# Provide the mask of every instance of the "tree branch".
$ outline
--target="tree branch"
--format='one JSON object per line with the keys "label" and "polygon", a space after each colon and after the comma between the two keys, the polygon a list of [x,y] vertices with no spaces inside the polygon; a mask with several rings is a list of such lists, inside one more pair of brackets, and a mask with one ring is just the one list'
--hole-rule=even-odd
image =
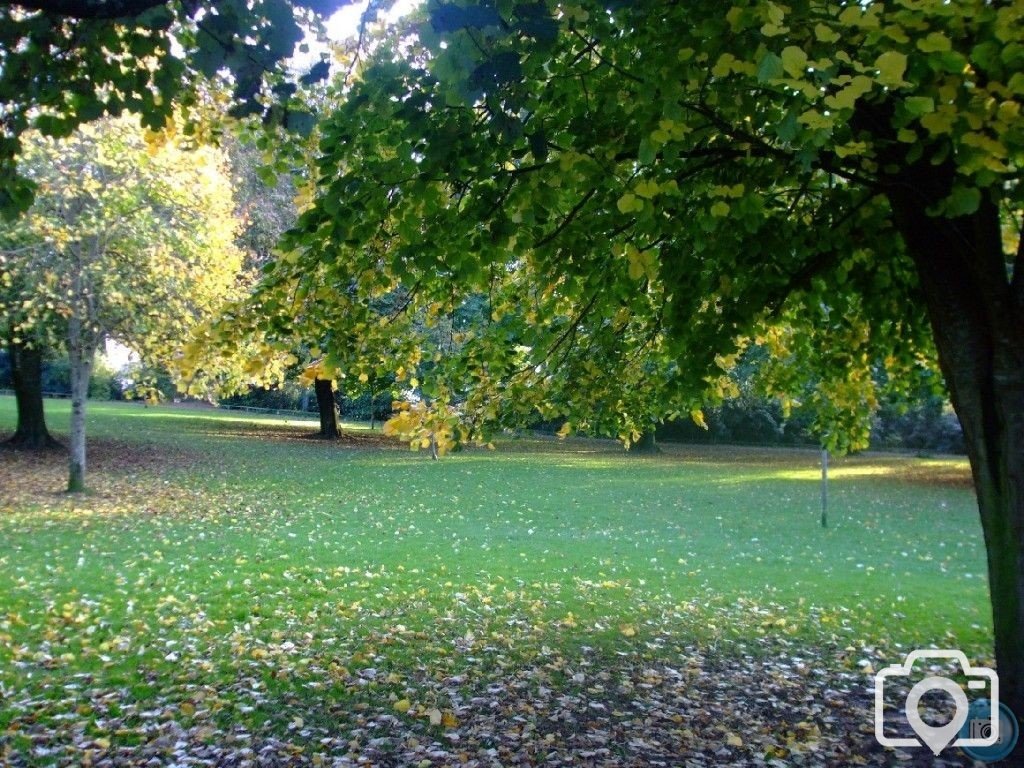
{"label": "tree branch", "polygon": [[576,217],[587,203],[596,193],[596,188],[592,188],[586,193],[554,230],[540,239],[533,247],[538,249],[548,244],[566,229]]}

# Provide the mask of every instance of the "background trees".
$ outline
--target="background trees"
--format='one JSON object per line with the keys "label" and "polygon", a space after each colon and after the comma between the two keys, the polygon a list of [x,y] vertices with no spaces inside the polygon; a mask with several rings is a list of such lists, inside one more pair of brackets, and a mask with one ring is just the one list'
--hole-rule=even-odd
{"label": "background trees", "polygon": [[[490,327],[461,348],[458,366],[438,369],[515,403],[551,401],[528,393],[557,382],[563,356],[578,347],[593,362],[612,360],[619,342],[648,354],[648,339],[660,339],[650,386],[664,387],[674,411],[716,396],[717,380],[752,338],[775,356],[778,390],[790,388],[809,365],[817,370],[825,441],[838,446],[874,408],[872,372],[882,366],[891,380],[938,361],[964,428],[987,542],[998,662],[1011,707],[1024,706],[1024,533],[1024,266],[1020,242],[1021,8],[977,1],[842,5],[816,0],[785,6],[770,2],[740,4],[723,11],[719,3],[605,5],[585,2],[553,11],[543,4],[434,6],[428,22],[396,34],[365,70],[348,101],[324,123],[318,199],[290,241],[293,272],[314,268],[355,276],[355,296],[370,298],[404,285],[428,317],[452,314],[469,295],[487,295],[492,303]],[[468,396],[462,421],[498,411],[493,397]],[[557,409],[569,415],[594,412],[582,387]],[[601,370],[611,384],[627,368]],[[440,398],[457,386],[440,379]]]}
{"label": "background trees", "polygon": [[21,166],[37,188],[36,201],[24,218],[4,229],[3,241],[18,244],[5,249],[5,273],[11,288],[1,308],[17,344],[24,335],[38,340],[47,334],[62,338],[70,359],[72,403],[71,457],[69,491],[84,488],[86,396],[95,353],[107,337],[126,343],[150,364],[169,360],[193,326],[218,311],[224,301],[235,296],[243,260],[234,243],[236,228],[232,193],[220,154],[210,148],[183,152],[168,135],[150,136],[150,145],[127,121],[108,121],[81,128],[75,135],[59,142],[39,137],[28,143]]}

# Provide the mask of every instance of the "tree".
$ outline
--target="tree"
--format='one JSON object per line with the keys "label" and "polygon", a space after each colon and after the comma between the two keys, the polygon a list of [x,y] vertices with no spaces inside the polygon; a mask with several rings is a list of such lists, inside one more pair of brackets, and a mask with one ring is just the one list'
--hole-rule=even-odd
{"label": "tree", "polygon": [[223,301],[234,297],[242,259],[233,242],[236,232],[230,183],[218,153],[211,149],[182,151],[167,132],[146,141],[122,119],[84,128],[60,143],[39,136],[28,144],[21,163],[38,190],[35,203],[24,218],[8,227],[3,239],[25,244],[8,259],[7,267],[23,290],[7,297],[0,310],[6,318],[21,315],[21,328],[53,333],[56,325],[64,336],[70,361],[72,401],[69,491],[84,490],[86,464],[85,421],[88,387],[96,351],[108,337],[116,339],[138,351],[143,362],[151,365],[170,360],[193,326],[219,310]]}
{"label": "tree", "polygon": [[340,436],[340,428],[338,422],[338,412],[332,380],[318,377],[314,381],[314,387],[320,419],[320,437],[327,439],[334,439]]}
{"label": "tree", "polygon": [[10,353],[12,372],[12,381],[16,399],[17,417],[16,431],[13,436],[6,441],[7,446],[18,449],[38,450],[59,447],[58,443],[50,434],[46,426],[43,401],[42,378],[42,368],[43,354],[38,344],[22,344],[20,338],[16,342],[11,338],[8,343]]}
{"label": "tree", "polygon": [[43,400],[42,369],[44,350],[53,347],[56,335],[53,328],[39,325],[31,304],[26,307],[21,300],[31,290],[35,276],[15,268],[15,262],[34,247],[34,243],[4,231],[0,236],[0,305],[3,309],[0,313],[3,323],[0,327],[0,348],[6,348],[10,354],[12,381],[16,399],[17,421],[15,434],[4,444],[15,449],[40,450],[59,446],[46,427]]}
{"label": "tree", "polygon": [[[929,0],[911,3],[750,0],[725,9],[715,0],[685,3],[572,3],[434,4],[428,21],[396,33],[363,70],[348,99],[322,126],[320,190],[289,242],[292,272],[314,269],[356,276],[355,295],[368,298],[402,285],[415,290],[414,308],[449,314],[467,295],[487,295],[515,333],[497,321],[463,349],[457,379],[472,382],[464,419],[494,408],[492,394],[546,408],[559,357],[572,347],[661,344],[652,358],[660,371],[673,364],[671,409],[700,401],[751,338],[782,358],[814,364],[819,369],[821,404],[838,428],[862,420],[872,407],[872,367],[882,362],[889,378],[938,362],[966,436],[987,548],[997,663],[1008,705],[1024,713],[1024,408],[1024,247],[1020,246],[1024,8],[1019,3]],[[585,416],[593,399],[583,389],[558,409]],[[840,447],[850,429],[825,430],[830,447]],[[608,394],[624,370],[603,369]]]}
{"label": "tree", "polygon": [[[318,18],[345,4],[345,0],[270,0],[240,1],[92,0],[83,3],[64,0],[24,0],[0,5],[0,213],[9,218],[27,209],[34,195],[31,180],[18,173],[17,161],[23,133],[33,128],[48,137],[68,137],[78,126],[106,116],[137,114],[143,126],[158,132],[184,114],[183,132],[204,140],[215,137],[225,116],[259,116],[269,125],[309,132],[314,116],[293,97],[297,87],[283,66],[307,33],[319,31]],[[325,54],[299,81],[308,85],[326,78],[331,68]],[[213,77],[229,85],[230,97],[211,97],[204,86]]]}

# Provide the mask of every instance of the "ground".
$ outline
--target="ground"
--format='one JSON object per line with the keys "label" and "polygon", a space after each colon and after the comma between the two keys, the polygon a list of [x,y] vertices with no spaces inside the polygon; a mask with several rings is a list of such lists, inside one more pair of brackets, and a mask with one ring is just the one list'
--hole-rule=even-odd
{"label": "ground", "polygon": [[[63,496],[64,457],[0,453],[0,762],[9,765],[600,765],[970,765],[959,751],[884,750],[873,739],[873,672],[919,646],[958,647],[979,664],[992,656],[983,546],[966,463],[962,459],[867,455],[834,462],[828,528],[822,529],[816,452],[667,446],[660,456],[637,459],[605,440],[500,440],[497,449],[462,451],[437,462],[352,425],[338,445],[307,439],[315,424],[220,412],[91,403],[89,495]],[[46,403],[57,436],[67,431],[67,403]],[[13,401],[0,397],[0,433],[13,430]]]}

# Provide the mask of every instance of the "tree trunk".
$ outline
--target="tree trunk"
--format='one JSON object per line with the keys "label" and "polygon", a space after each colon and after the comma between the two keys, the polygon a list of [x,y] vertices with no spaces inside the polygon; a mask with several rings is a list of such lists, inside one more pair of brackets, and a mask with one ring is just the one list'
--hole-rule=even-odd
{"label": "tree trunk", "polygon": [[324,439],[337,439],[340,435],[336,399],[334,394],[332,380],[316,378],[314,386],[320,418],[320,431],[319,436]]}
{"label": "tree trunk", "polygon": [[69,331],[69,349],[72,403],[71,411],[69,477],[67,492],[72,493],[85,491],[86,458],[86,408],[88,393],[96,346],[84,337],[81,319],[73,315],[68,321]]}
{"label": "tree trunk", "polygon": [[[1024,253],[1019,249],[1012,279],[1007,276],[1006,258],[1002,250],[998,208],[986,195],[976,213],[954,219],[939,219],[927,216],[925,210],[948,193],[952,175],[948,168],[925,165],[913,167],[887,190],[898,227],[916,266],[942,369],[954,407],[963,428],[971,465],[987,552],[997,670],[1000,681],[1000,699],[1019,716],[1024,716]],[[1007,764],[1024,765],[1024,739]]]}
{"label": "tree trunk", "polygon": [[653,425],[643,431],[636,441],[629,446],[628,452],[632,454],[643,455],[652,455],[661,453],[661,449],[656,442],[655,429]]}
{"label": "tree trunk", "polygon": [[17,410],[17,427],[15,433],[6,443],[10,447],[28,450],[41,450],[60,446],[50,435],[46,426],[42,390],[42,350],[37,347],[29,348],[19,344],[11,344],[9,348],[12,368],[12,374]]}

